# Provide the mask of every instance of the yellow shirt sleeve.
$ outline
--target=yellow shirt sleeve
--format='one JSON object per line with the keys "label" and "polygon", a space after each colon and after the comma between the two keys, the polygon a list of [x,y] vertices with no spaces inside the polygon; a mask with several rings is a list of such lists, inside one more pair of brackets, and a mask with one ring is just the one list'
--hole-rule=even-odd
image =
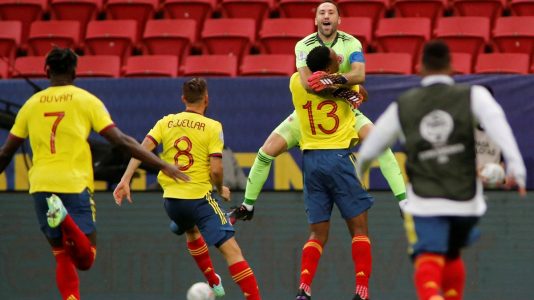
{"label": "yellow shirt sleeve", "polygon": [[224,145],[224,138],[222,129],[222,125],[218,122],[216,122],[214,127],[210,141],[209,140],[208,151],[209,155],[216,154],[222,154],[223,149]]}
{"label": "yellow shirt sleeve", "polygon": [[28,127],[28,104],[25,104],[19,111],[16,117],[15,122],[10,132],[13,135],[20,138],[27,138],[29,134]]}
{"label": "yellow shirt sleeve", "polygon": [[163,134],[162,132],[161,125],[163,121],[163,118],[156,123],[152,129],[148,132],[147,136],[148,136],[153,139],[153,142],[157,143],[155,144],[160,144],[162,140]]}
{"label": "yellow shirt sleeve", "polygon": [[114,124],[108,111],[103,103],[99,99],[95,97],[91,97],[91,101],[88,101],[90,111],[90,115],[91,125],[94,131],[99,132],[99,133],[103,130]]}

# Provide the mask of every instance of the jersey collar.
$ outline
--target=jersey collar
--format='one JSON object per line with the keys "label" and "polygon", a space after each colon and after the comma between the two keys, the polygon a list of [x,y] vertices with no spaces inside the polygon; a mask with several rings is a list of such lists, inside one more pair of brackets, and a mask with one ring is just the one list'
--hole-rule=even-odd
{"label": "jersey collar", "polygon": [[[339,37],[339,34],[336,30],[336,35],[332,43],[329,47],[329,48],[333,48],[334,46],[337,42]],[[320,37],[317,31],[316,36],[316,37],[321,46],[323,46],[327,47]]]}
{"label": "jersey collar", "polygon": [[454,81],[453,78],[447,75],[429,75],[431,76],[427,76],[422,79],[421,84],[423,86],[427,86],[439,83],[450,85],[454,85]]}

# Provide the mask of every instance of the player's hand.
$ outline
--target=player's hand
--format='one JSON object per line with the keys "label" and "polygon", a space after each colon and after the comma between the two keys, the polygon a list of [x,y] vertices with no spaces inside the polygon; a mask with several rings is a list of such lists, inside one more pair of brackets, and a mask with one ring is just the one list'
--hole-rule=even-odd
{"label": "player's hand", "polygon": [[312,74],[308,79],[308,86],[316,92],[320,92],[326,88],[336,84],[344,84],[348,81],[343,75],[339,74],[329,74],[323,71],[317,71]]}
{"label": "player's hand", "polygon": [[334,91],[332,95],[337,98],[340,98],[344,99],[349,102],[349,103],[354,109],[358,109],[361,104],[362,104],[364,99],[362,95],[359,93],[350,89],[346,88],[338,88],[338,89]]}
{"label": "player's hand", "polygon": [[230,201],[230,199],[231,193],[229,188],[225,186],[223,186],[221,191],[219,191],[219,195],[221,196],[224,201]]}
{"label": "player's hand", "polygon": [[191,181],[190,180],[189,176],[180,171],[178,166],[173,165],[166,163],[165,163],[164,167],[160,169],[163,173],[176,181],[177,179],[187,182]]}
{"label": "player's hand", "polygon": [[252,219],[254,214],[254,207],[251,208],[253,209],[249,211],[246,206],[242,205],[238,207],[232,207],[233,210],[231,211],[230,215],[230,219],[238,220],[247,221]]}
{"label": "player's hand", "polygon": [[114,198],[117,205],[121,206],[123,200],[125,196],[129,203],[132,203],[132,199],[131,196],[129,183],[122,180],[121,180],[114,190],[113,195]]}
{"label": "player's hand", "polygon": [[526,188],[524,184],[519,184],[513,175],[507,175],[505,180],[504,187],[507,189],[513,189],[511,188],[517,187],[519,195],[524,198],[527,194]]}

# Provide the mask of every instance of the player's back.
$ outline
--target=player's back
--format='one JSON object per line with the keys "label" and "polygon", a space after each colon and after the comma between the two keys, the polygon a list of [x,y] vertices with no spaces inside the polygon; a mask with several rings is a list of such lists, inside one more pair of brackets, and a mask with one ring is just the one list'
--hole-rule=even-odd
{"label": "player's back", "polygon": [[163,147],[162,159],[170,163],[176,164],[180,166],[180,170],[186,174],[191,178],[190,182],[177,181],[177,182],[160,172],[158,176],[158,179],[164,190],[164,197],[168,198],[191,199],[198,199],[205,196],[212,188],[210,181],[210,157],[215,156],[222,157],[223,139],[222,127],[219,122],[197,113],[185,111],[177,114],[168,115],[161,119],[148,134],[156,143],[161,143]]}
{"label": "player's back", "polygon": [[357,134],[354,129],[355,119],[354,114],[349,103],[342,99],[330,99],[314,94],[307,92],[300,82],[300,77],[299,73],[294,73],[290,80],[290,87],[293,102],[298,118],[301,131],[301,139],[300,144],[302,150],[323,149],[346,149],[352,147],[357,140]]}
{"label": "player's back", "polygon": [[113,125],[109,114],[100,100],[88,92],[72,85],[50,87],[32,96],[21,109],[17,117],[16,123],[11,132],[15,135],[22,138],[29,137],[33,155],[33,165],[29,172],[30,186],[30,193],[41,191],[64,193],[78,193],[87,188],[93,189],[93,179],[92,160],[89,146],[87,139],[92,129],[99,132]]}

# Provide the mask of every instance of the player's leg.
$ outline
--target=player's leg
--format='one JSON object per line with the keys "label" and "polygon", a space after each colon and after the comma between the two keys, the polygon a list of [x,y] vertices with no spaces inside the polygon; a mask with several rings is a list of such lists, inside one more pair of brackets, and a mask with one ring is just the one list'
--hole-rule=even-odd
{"label": "player's leg", "polygon": [[302,299],[304,300],[311,296],[311,287],[324,247],[328,239],[330,221],[324,221],[310,225],[310,235],[302,250],[300,279],[299,290],[299,295],[297,295],[297,299]]}
{"label": "player's leg", "polygon": [[253,165],[250,170],[245,191],[245,197],[244,204],[253,205],[257,199],[269,174],[273,160],[279,155],[296,146],[300,138],[300,134],[298,122],[295,121],[295,113],[293,113],[280,124],[269,136],[260,149]]}
{"label": "player's leg", "polygon": [[355,293],[359,298],[355,299],[369,299],[369,278],[371,277],[372,267],[371,243],[368,234],[368,230],[367,211],[366,211],[357,216],[346,220],[349,231],[352,238],[351,247],[352,258],[354,266],[355,282]]}
{"label": "player's leg", "polygon": [[421,217],[405,214],[405,226],[409,243],[411,248],[412,258],[414,262],[414,282],[419,300],[444,300],[441,294],[443,283],[443,273],[445,265],[445,255],[447,252],[449,239],[450,223],[447,217]]}
{"label": "player's leg", "polygon": [[46,215],[48,208],[46,197],[51,195],[48,193],[36,193],[32,195],[34,200],[34,206],[40,227],[41,231],[43,232],[52,248],[52,252],[54,256],[56,263],[55,271],[56,275],[56,283],[59,291],[63,299],[80,299],[79,286],[79,278],[74,264],[70,256],[66,251],[63,242],[61,231],[59,228],[52,228],[48,225]]}

